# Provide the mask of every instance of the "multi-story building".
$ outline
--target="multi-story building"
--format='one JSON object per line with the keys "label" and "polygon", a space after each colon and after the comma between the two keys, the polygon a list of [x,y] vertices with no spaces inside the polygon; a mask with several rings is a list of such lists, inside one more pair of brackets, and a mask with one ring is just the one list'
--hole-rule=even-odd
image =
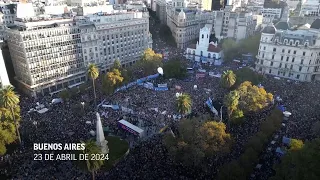
{"label": "multi-story building", "polygon": [[263,16],[266,17],[272,17],[274,19],[279,19],[281,18],[282,8],[262,8],[260,11]]}
{"label": "multi-story building", "polygon": [[11,3],[9,4],[1,4],[0,7],[1,5],[1,10],[3,14],[3,23],[7,26],[13,25],[14,21],[14,20],[16,17],[16,12],[17,4]]}
{"label": "multi-story building", "polygon": [[301,6],[300,15],[317,15],[319,14],[319,10],[320,4],[319,0],[301,0]]}
{"label": "multi-story building", "polygon": [[[6,67],[5,62],[3,57],[1,47],[0,49],[0,88],[2,88],[2,87],[10,85],[10,83]],[[1,40],[0,42],[0,46],[2,46],[3,42]]]}
{"label": "multi-story building", "polygon": [[216,37],[220,40],[226,38],[233,38],[237,40],[240,40],[248,37],[252,35],[253,35],[254,31],[256,27],[255,22],[253,16],[251,12],[241,11],[232,11],[232,6],[226,6],[224,10],[214,12],[214,32]]}
{"label": "multi-story building", "polygon": [[157,0],[156,3],[156,14],[162,24],[166,24],[167,20],[167,2],[168,4],[167,0]]}
{"label": "multi-story building", "polygon": [[97,64],[102,71],[108,71],[114,60],[119,59],[123,67],[131,65],[139,60],[145,49],[152,48],[152,38],[149,32],[149,16],[147,12],[124,12],[112,15],[105,14],[86,16],[79,24],[81,31],[81,35],[82,51],[85,65],[92,63]]}
{"label": "multi-story building", "polygon": [[15,25],[7,30],[8,44],[14,68],[16,75],[16,79],[20,87],[24,92],[33,96],[37,94],[44,94],[53,93],[57,91],[74,85],[77,83],[84,82],[86,78],[86,71],[82,57],[82,53],[80,35],[80,29],[71,17],[59,17],[48,19],[42,19],[34,17],[33,19],[26,19],[16,18]]}
{"label": "multi-story building", "polygon": [[262,32],[258,54],[255,69],[259,72],[289,79],[301,81],[309,81],[320,80],[320,69],[319,71],[320,63],[320,19],[315,20],[309,29],[307,25],[294,30],[278,30],[272,24],[264,28]]}
{"label": "multi-story building", "polygon": [[210,9],[215,10],[219,10],[225,7],[227,0],[212,0],[212,8]]}
{"label": "multi-story building", "polygon": [[186,47],[194,40],[198,38],[200,29],[201,28],[205,26],[205,24],[212,24],[213,17],[213,13],[212,12],[204,11],[200,11],[192,9],[188,9],[187,6],[187,1],[183,0],[173,0],[172,2],[172,6],[168,6],[167,9],[167,24],[171,31],[176,43],[177,43],[177,47],[182,49]]}
{"label": "multi-story building", "polygon": [[[94,63],[98,65],[102,71],[107,71],[109,67],[115,59],[120,59],[124,67],[136,62],[146,48],[152,48],[152,39],[149,30],[149,16],[147,12],[129,12],[125,10],[117,11],[113,14],[100,12],[95,14],[84,16],[75,16],[71,13],[67,12],[61,15],[33,15],[31,10],[26,13],[27,18],[19,17],[15,19],[14,26],[5,29],[12,61],[16,75],[16,79],[20,88],[27,94],[34,96],[38,94],[54,94],[66,88],[70,88],[78,85],[86,80],[86,66],[90,63]],[[22,10],[18,6],[18,11]]]}

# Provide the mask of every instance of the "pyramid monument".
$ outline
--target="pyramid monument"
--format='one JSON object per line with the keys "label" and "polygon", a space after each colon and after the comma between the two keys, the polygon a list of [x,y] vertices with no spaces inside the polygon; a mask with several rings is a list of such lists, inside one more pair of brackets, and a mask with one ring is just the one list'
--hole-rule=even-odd
{"label": "pyramid monument", "polygon": [[104,134],[102,125],[100,115],[97,111],[96,115],[97,119],[96,126],[96,141],[97,145],[101,148],[101,152],[104,154],[105,154],[109,153],[109,149],[107,145],[108,142],[106,140]]}

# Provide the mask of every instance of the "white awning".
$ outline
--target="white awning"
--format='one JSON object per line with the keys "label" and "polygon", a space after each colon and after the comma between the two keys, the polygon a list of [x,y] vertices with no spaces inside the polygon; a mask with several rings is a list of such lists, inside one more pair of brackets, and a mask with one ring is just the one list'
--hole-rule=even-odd
{"label": "white awning", "polygon": [[44,108],[37,111],[37,112],[41,114],[42,114],[48,111],[48,109],[46,108]]}

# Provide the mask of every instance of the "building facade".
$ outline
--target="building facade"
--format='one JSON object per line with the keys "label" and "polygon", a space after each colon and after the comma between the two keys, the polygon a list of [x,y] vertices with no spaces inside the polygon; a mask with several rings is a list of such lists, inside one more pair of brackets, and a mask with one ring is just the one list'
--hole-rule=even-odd
{"label": "building facade", "polygon": [[258,54],[256,57],[257,58],[255,70],[264,74],[268,74],[293,80],[311,82],[309,81],[320,80],[320,39],[320,19],[318,19],[310,27],[306,26],[300,29],[294,30],[278,30],[272,24],[264,28],[262,32]]}
{"label": "building facade", "polygon": [[198,38],[199,32],[201,28],[205,26],[205,24],[212,24],[213,17],[213,13],[212,12],[204,11],[200,11],[192,9],[188,9],[187,6],[187,1],[183,0],[175,0],[173,1],[172,2],[172,6],[168,6],[167,9],[167,24],[171,31],[176,43],[177,43],[177,47],[183,49],[187,47],[191,42]]}
{"label": "building facade", "polygon": [[199,41],[198,39],[197,44],[192,44],[187,47],[186,52],[186,58],[190,60],[193,60],[197,62],[207,63],[217,65],[221,65],[222,63],[222,51],[217,45],[215,42],[209,42],[210,37],[211,33],[211,26],[210,24],[200,29],[199,37]]}
{"label": "building facade", "polygon": [[33,17],[21,18],[16,18],[14,25],[7,29],[5,34],[8,40],[8,44],[18,84],[20,89],[31,96],[35,96],[43,94],[54,94],[66,88],[70,88],[77,86],[86,81],[86,74],[87,66],[90,62],[98,65],[101,71],[107,71],[115,59],[119,59],[124,66],[130,65],[138,60],[146,48],[152,48],[152,37],[149,31],[149,16],[148,12],[142,12],[122,10],[112,14],[108,13],[98,13],[85,16],[75,16],[71,13],[64,13],[60,15],[34,15]]}
{"label": "building facade", "polygon": [[302,0],[301,2],[301,6],[300,15],[319,15],[319,8],[320,4],[319,0]]}
{"label": "building facade", "polygon": [[152,38],[149,32],[149,16],[147,12],[126,12],[126,13],[111,15],[93,15],[85,17],[83,21],[79,22],[79,26],[81,30],[81,36],[82,50],[85,67],[90,63],[98,65],[102,72],[108,71],[116,58],[120,60],[123,67],[130,66],[138,60],[139,60],[144,51],[148,48],[152,48],[151,43],[152,45]]}
{"label": "building facade", "polygon": [[253,35],[254,31],[256,27],[255,21],[251,12],[239,11],[232,11],[232,6],[225,6],[227,7],[223,10],[214,12],[214,32],[216,37],[220,40],[226,38],[233,38],[237,40],[237,41],[248,37],[252,35]]}
{"label": "building facade", "polygon": [[167,24],[167,0],[157,0],[156,5],[156,14],[162,24]]}
{"label": "building facade", "polygon": [[263,8],[260,10],[262,15],[265,17],[272,17],[274,19],[280,19],[282,14],[281,15],[282,11],[282,8]]}
{"label": "building facade", "polygon": [[[9,79],[6,67],[5,62],[3,57],[1,47],[0,49],[0,88],[3,88],[5,86],[11,85]],[[0,44],[2,47],[3,42],[1,40]]]}

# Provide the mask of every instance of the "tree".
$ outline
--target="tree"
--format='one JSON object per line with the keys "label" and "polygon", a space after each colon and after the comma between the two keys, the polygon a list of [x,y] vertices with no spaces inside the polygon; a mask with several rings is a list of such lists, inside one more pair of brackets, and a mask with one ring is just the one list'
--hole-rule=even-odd
{"label": "tree", "polygon": [[179,121],[178,128],[177,136],[172,136],[174,135],[168,133],[164,137],[164,143],[168,150],[170,155],[172,155],[177,161],[181,162],[186,165],[193,165],[195,166],[200,164],[204,157],[210,157],[214,155],[219,155],[224,154],[229,152],[231,147],[232,141],[231,136],[225,132],[226,127],[223,123],[211,121],[205,122],[202,119],[195,118],[191,119],[183,119]]}
{"label": "tree", "polygon": [[260,83],[263,79],[263,76],[254,71],[249,68],[245,67],[246,68],[242,68],[235,71],[236,77],[236,85],[240,85],[242,83],[246,81],[250,81],[252,84],[256,85]]}
{"label": "tree", "polygon": [[224,60],[226,61],[230,61],[234,60],[235,57],[239,55],[238,49],[238,45],[237,45],[236,41],[230,38],[226,38],[228,39],[223,39],[222,42],[222,47],[224,56]]}
{"label": "tree", "polygon": [[251,36],[247,38],[243,39],[239,42],[238,49],[240,53],[241,54],[245,54],[249,53],[253,55],[254,58],[258,53],[258,50],[260,42],[261,37],[261,33],[258,33],[258,34]]}
{"label": "tree", "polygon": [[16,117],[15,110],[19,105],[18,105],[20,101],[19,98],[19,96],[14,92],[14,88],[11,86],[5,86],[4,88],[0,90],[0,102],[1,106],[10,110],[11,116],[14,122],[15,127],[17,136],[20,144],[21,144],[21,139],[19,130],[18,117]]}
{"label": "tree", "polygon": [[246,179],[245,175],[244,177],[245,171],[243,168],[237,161],[233,160],[232,162],[224,164],[220,169],[220,171],[218,173],[218,180],[246,180]]}
{"label": "tree", "polygon": [[[0,110],[0,151],[0,155],[4,155],[6,152],[6,145],[13,143],[17,138],[16,132],[16,128],[12,117],[13,117],[9,109],[5,108],[1,105]],[[16,107],[18,108],[15,108],[15,115],[13,116],[19,117],[20,112],[20,108]]]}
{"label": "tree", "polygon": [[224,104],[227,108],[229,121],[231,119],[232,119],[233,112],[237,110],[238,108],[240,95],[239,95],[238,91],[234,90],[236,91],[231,91],[230,93],[225,96],[224,100]]}
{"label": "tree", "polygon": [[262,142],[261,142],[259,137],[255,136],[252,136],[249,140],[247,144],[246,145],[247,148],[251,148],[250,147],[256,151],[256,152],[260,152],[263,148],[263,146]]}
{"label": "tree", "polygon": [[233,72],[232,70],[227,70],[229,71],[224,71],[224,72],[221,79],[223,87],[228,88],[230,88],[235,84],[236,80],[236,76]]}
{"label": "tree", "polygon": [[183,64],[180,60],[176,59],[174,59],[166,62],[163,67],[164,73],[165,78],[172,78],[183,79],[187,74],[187,70],[185,64]]}
{"label": "tree", "polygon": [[142,54],[141,60],[140,60],[135,64],[135,68],[139,71],[142,71],[144,76],[150,75],[155,73],[157,68],[162,66],[162,55],[160,54],[155,53],[152,49],[149,48],[145,50],[143,56]]}
{"label": "tree", "polygon": [[112,69],[112,70],[115,69],[121,70],[122,66],[121,67],[121,63],[119,59],[116,59],[113,64]]}
{"label": "tree", "polygon": [[98,77],[99,75],[99,71],[98,67],[94,64],[89,64],[87,74],[88,72],[88,76],[91,78],[93,87],[94,95],[94,103],[95,107],[97,106],[96,99],[95,81]]}
{"label": "tree", "polygon": [[192,101],[190,95],[186,94],[181,94],[183,95],[178,96],[176,100],[177,107],[177,111],[182,114],[185,115],[191,112],[192,105]]}
{"label": "tree", "polygon": [[254,112],[264,108],[269,105],[272,101],[273,100],[273,96],[271,93],[267,93],[264,88],[260,87],[260,88],[251,84],[251,82],[245,81],[237,88],[237,92],[238,91],[240,96],[239,103],[239,109],[240,109],[245,112],[244,113],[252,111]]}
{"label": "tree", "polygon": [[124,79],[122,76],[121,72],[117,69],[113,69],[112,71],[107,73],[104,78],[102,84],[104,92],[109,95],[112,94],[117,86],[121,85]]}
{"label": "tree", "polygon": [[312,180],[316,180],[320,179],[320,170],[319,172],[320,163],[319,158],[320,160],[320,153],[319,149],[320,145],[320,140],[319,138],[311,141],[307,141],[303,147],[299,150],[293,151],[288,151],[284,156],[282,159],[280,164],[275,166],[274,168],[276,171],[276,175],[272,178],[270,179],[275,180],[289,179],[292,180],[300,180],[305,179]]}
{"label": "tree", "polygon": [[59,92],[58,96],[65,102],[70,98],[70,94],[68,90],[65,89],[63,90],[60,92]]}
{"label": "tree", "polygon": [[205,154],[211,156],[211,155],[224,154],[229,152],[231,148],[232,142],[231,135],[226,133],[226,127],[224,123],[220,122],[212,121],[208,121],[210,122],[205,122],[200,128],[199,130],[201,139],[199,139],[200,145],[203,150]]}
{"label": "tree", "polygon": [[[88,160],[86,160],[86,166],[88,171],[91,172],[92,176],[92,179],[95,180],[95,172],[100,169],[104,162],[103,160],[98,160],[90,158]],[[83,154],[87,154],[91,157],[96,154],[101,154],[101,150],[99,146],[97,146],[96,142],[92,140],[90,140],[85,142],[85,149],[83,150]],[[82,143],[84,143],[83,141]]]}
{"label": "tree", "polygon": [[123,81],[124,78],[121,76],[121,72],[117,69],[113,69],[112,71],[107,73],[106,77],[112,84],[110,85],[115,86]]}
{"label": "tree", "polygon": [[289,148],[290,151],[295,151],[299,150],[303,148],[304,144],[302,140],[295,139],[291,139],[290,141]]}
{"label": "tree", "polygon": [[313,136],[314,134],[316,137],[320,137],[320,121],[317,121],[317,122],[313,124],[312,129]]}

